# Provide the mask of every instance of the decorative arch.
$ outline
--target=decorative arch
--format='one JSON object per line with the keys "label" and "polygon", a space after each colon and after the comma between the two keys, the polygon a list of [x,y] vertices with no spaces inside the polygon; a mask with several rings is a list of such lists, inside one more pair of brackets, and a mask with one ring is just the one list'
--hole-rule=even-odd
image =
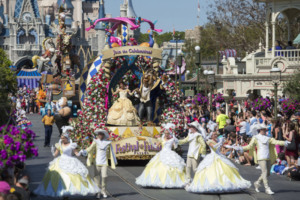
{"label": "decorative arch", "polygon": [[21,44],[20,41],[20,37],[25,35],[25,30],[22,28],[20,28],[17,32],[17,44]]}
{"label": "decorative arch", "polygon": [[283,67],[281,69],[282,72],[285,72],[288,67],[289,66],[287,61],[286,58],[282,57],[276,57],[272,59],[270,63],[271,63],[271,68],[273,68],[276,63],[282,63],[283,65]]}
{"label": "decorative arch", "polygon": [[33,28],[29,30],[29,35],[31,35],[35,37],[35,44],[38,44],[38,35],[35,29],[34,30]]}
{"label": "decorative arch", "polygon": [[27,66],[32,67],[33,65],[32,61],[30,57],[23,57],[17,61],[14,65],[16,66],[18,72],[20,70],[25,66]]}

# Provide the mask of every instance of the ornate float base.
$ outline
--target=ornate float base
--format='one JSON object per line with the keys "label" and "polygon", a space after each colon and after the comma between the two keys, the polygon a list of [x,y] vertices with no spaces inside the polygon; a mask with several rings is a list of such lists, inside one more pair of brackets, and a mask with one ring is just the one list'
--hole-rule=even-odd
{"label": "ornate float base", "polygon": [[120,136],[121,140],[114,141],[112,142],[113,150],[118,160],[148,160],[152,158],[155,154],[161,150],[161,146],[158,141],[158,139],[154,137],[160,133],[160,127],[143,127],[141,132],[140,127],[108,127],[111,131]]}

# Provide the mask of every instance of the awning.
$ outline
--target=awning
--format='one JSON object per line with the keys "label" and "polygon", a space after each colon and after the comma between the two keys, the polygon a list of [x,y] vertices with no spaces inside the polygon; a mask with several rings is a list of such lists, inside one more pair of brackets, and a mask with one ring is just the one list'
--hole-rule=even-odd
{"label": "awning", "polygon": [[298,34],[298,35],[294,41],[293,40],[293,44],[300,44],[300,34]]}
{"label": "awning", "polygon": [[237,57],[237,53],[235,49],[227,49],[223,51],[219,51],[219,53],[222,60],[223,56],[227,57],[225,58],[233,57]]}
{"label": "awning", "polygon": [[21,87],[25,85],[30,88],[33,89],[39,86],[39,83],[38,83],[42,77],[42,75],[36,71],[38,70],[36,69],[22,69],[17,75],[18,87]]}

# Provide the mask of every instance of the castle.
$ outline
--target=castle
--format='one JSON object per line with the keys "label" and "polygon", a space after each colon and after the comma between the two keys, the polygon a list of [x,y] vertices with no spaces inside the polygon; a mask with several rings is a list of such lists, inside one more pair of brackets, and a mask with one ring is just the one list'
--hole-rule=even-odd
{"label": "castle", "polygon": [[[55,38],[57,34],[55,29],[58,23],[57,12],[60,5],[67,9],[68,13],[66,16],[67,34],[73,34],[72,40],[73,51],[79,55],[81,64],[80,68],[83,68],[90,59],[100,54],[105,44],[105,28],[102,23],[98,23],[94,30],[87,32],[84,30],[91,25],[90,20],[107,17],[112,17],[105,13],[104,0],[18,0],[0,0],[0,48],[5,50],[16,67],[19,69],[25,66],[32,66],[31,58],[35,55],[40,55],[44,53],[43,44],[44,39],[48,37]],[[124,0],[124,2],[120,7],[120,17],[137,17],[133,8],[132,0]],[[128,29],[128,34],[134,37],[139,35],[138,31],[134,32]]]}

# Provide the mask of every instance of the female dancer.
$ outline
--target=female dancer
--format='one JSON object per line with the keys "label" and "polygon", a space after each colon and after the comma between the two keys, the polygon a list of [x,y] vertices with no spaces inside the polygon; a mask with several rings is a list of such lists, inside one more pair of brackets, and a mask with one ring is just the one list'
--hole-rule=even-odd
{"label": "female dancer", "polygon": [[199,165],[193,180],[191,184],[187,185],[185,189],[189,192],[198,193],[215,193],[236,192],[245,189],[249,188],[252,184],[250,182],[243,179],[240,175],[237,168],[224,156],[220,153],[220,149],[225,139],[218,139],[218,135],[215,131],[212,135],[212,139],[207,142],[211,149],[211,153],[207,155],[204,159]]}
{"label": "female dancer", "polygon": [[162,137],[162,146],[163,146],[162,150],[151,159],[142,173],[136,180],[136,184],[145,187],[173,188],[183,188],[184,186],[186,177],[185,172],[185,161],[175,152],[171,150],[174,145],[177,147],[178,141],[172,133],[172,129],[176,127],[174,124],[169,123],[164,126],[164,133]]}
{"label": "female dancer", "polygon": [[115,92],[112,90],[113,95],[120,94],[120,97],[113,105],[109,110],[107,119],[107,123],[113,125],[119,125],[134,126],[139,124],[140,120],[137,114],[137,111],[130,100],[127,98],[127,94],[133,94],[127,89],[125,89],[125,85],[122,81],[119,86],[119,89]]}
{"label": "female dancer", "polygon": [[[100,190],[90,177],[88,174],[88,170],[78,159],[73,156],[74,152],[78,156],[80,156],[81,152],[76,152],[77,143],[72,143],[72,140],[70,140],[68,131],[74,128],[69,126],[67,127],[63,127],[63,133],[59,142],[55,146],[56,150],[52,149],[52,153],[55,158],[52,162],[50,162],[48,170],[43,178],[42,182],[34,192],[35,194],[44,196],[59,197],[63,197],[67,200],[67,196],[78,195],[85,196],[89,194],[96,194],[100,192]],[[57,157],[60,152],[61,156]]]}

